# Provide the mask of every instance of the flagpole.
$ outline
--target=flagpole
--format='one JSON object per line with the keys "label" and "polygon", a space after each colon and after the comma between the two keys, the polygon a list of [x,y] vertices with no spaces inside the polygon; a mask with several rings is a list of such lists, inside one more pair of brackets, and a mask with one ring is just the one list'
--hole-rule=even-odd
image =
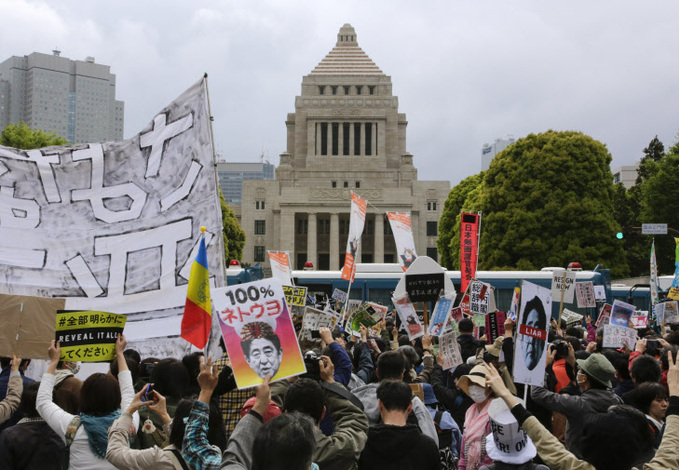
{"label": "flagpole", "polygon": [[224,283],[226,286],[226,267],[225,252],[223,232],[223,227],[221,223],[221,200],[219,196],[219,188],[220,188],[217,169],[216,151],[214,142],[213,119],[211,109],[208,85],[208,74],[204,73],[204,83],[207,105],[209,128],[214,168],[215,186],[215,194],[217,205],[220,209],[220,227],[217,245],[220,252],[221,268]]}

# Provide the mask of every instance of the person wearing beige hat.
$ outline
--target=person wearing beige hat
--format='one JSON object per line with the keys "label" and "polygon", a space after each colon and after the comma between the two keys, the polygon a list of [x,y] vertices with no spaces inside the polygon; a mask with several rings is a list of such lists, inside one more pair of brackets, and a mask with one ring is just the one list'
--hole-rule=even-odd
{"label": "person wearing beige hat", "polygon": [[483,465],[491,465],[493,461],[486,452],[486,437],[490,432],[490,427],[488,411],[493,395],[491,390],[486,383],[486,376],[489,370],[485,364],[478,364],[468,374],[461,377],[458,382],[458,387],[475,402],[466,412],[458,470],[477,470]]}
{"label": "person wearing beige hat", "polygon": [[548,409],[565,415],[568,420],[565,439],[567,448],[580,459],[582,457],[581,442],[584,429],[584,421],[586,416],[595,413],[605,413],[611,405],[622,404],[622,399],[611,390],[611,380],[615,375],[615,368],[606,357],[600,354],[592,354],[585,360],[580,359],[576,361],[579,370],[577,374],[577,382],[582,395],[574,396],[554,393],[537,386],[531,388],[531,396],[536,403]]}

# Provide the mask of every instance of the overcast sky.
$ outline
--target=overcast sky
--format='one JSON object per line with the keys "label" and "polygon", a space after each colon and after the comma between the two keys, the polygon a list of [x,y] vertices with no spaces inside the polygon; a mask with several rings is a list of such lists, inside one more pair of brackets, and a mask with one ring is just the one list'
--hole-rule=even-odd
{"label": "overcast sky", "polygon": [[612,167],[634,163],[656,133],[667,147],[675,143],[679,126],[679,26],[679,2],[672,0],[647,1],[611,0],[558,2],[491,0],[478,1],[322,0],[157,1],[153,0],[62,0],[48,1],[0,0],[0,60],[33,52],[50,53],[56,46],[64,57],[81,60],[91,55],[117,75],[117,98],[125,102],[125,138],[135,135],[157,112],[208,71],[217,150],[229,161],[257,161],[262,153],[277,166],[279,154],[286,150],[285,120],[301,90],[301,78],[310,72],[334,46],[340,26],[349,22],[356,29],[359,45],[392,80],[394,93],[408,120],[407,148],[414,156],[421,180],[450,180],[452,186],[481,169],[481,146],[499,137],[518,137],[551,129],[581,131],[606,144],[613,158]]}

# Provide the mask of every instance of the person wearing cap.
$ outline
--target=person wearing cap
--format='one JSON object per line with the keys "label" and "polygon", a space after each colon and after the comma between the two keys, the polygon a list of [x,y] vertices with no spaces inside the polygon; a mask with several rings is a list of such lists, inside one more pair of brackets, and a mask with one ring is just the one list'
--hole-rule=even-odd
{"label": "person wearing cap", "polygon": [[274,332],[272,326],[264,322],[252,322],[244,325],[241,331],[241,345],[246,361],[259,377],[263,379],[269,374],[273,380],[276,375],[280,367],[283,353],[280,343],[280,339]]}
{"label": "person wearing cap", "polygon": [[578,457],[582,458],[582,437],[584,430],[584,420],[587,415],[594,413],[605,413],[611,405],[622,404],[622,399],[611,390],[611,380],[615,375],[615,369],[605,356],[598,354],[593,354],[585,360],[579,359],[575,361],[579,369],[576,378],[581,395],[575,396],[553,393],[542,387],[535,386],[531,388],[531,396],[536,403],[554,412],[558,412],[566,416],[568,420],[565,437],[566,447]]}
{"label": "person wearing cap", "polygon": [[668,376],[669,398],[665,431],[659,449],[648,463],[638,464],[651,445],[650,437],[643,413],[628,406],[624,405],[610,407],[607,413],[590,414],[586,421],[583,437],[583,458],[580,459],[564,448],[558,440],[508,391],[499,375],[492,365],[489,366],[488,383],[496,395],[503,399],[522,428],[532,440],[541,458],[551,470],[662,470],[679,468],[679,391],[679,363],[675,363],[670,352],[668,356],[670,364]]}
{"label": "person wearing cap", "polygon": [[437,428],[439,435],[439,449],[449,448],[452,453],[455,457],[459,456],[462,432],[450,413],[447,411],[438,409],[439,402],[435,395],[432,385],[428,383],[423,383],[423,401],[431,416]]}
{"label": "person wearing cap", "polygon": [[486,376],[489,368],[484,364],[480,364],[473,367],[469,374],[463,376],[459,379],[458,386],[476,403],[467,410],[465,417],[465,427],[462,439],[460,458],[458,466],[459,470],[477,470],[483,465],[491,465],[493,461],[486,452],[486,437],[490,432],[490,426],[488,412],[492,397],[492,390],[486,385]]}
{"label": "person wearing cap", "polygon": [[[531,440],[519,424],[502,398],[492,399],[488,412],[491,432],[486,438],[486,451],[489,457],[493,459],[494,463],[488,466],[482,466],[479,470],[551,470],[547,466],[531,462],[537,454],[537,449]],[[518,401],[524,406],[523,400]]]}

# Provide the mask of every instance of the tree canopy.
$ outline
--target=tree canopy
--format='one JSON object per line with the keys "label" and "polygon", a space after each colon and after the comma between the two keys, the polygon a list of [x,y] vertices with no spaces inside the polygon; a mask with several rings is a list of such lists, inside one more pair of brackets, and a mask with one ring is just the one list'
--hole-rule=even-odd
{"label": "tree canopy", "polygon": [[227,203],[220,187],[219,189],[220,201],[222,215],[224,246],[227,265],[230,260],[242,260],[242,254],[246,239],[246,235],[244,231],[241,227],[234,212]]}
{"label": "tree canopy", "polygon": [[11,124],[6,127],[0,135],[0,145],[27,150],[52,146],[67,145],[67,141],[53,132],[48,133],[40,130],[32,129],[22,122],[17,124]]}
{"label": "tree canopy", "polygon": [[[611,269],[613,277],[625,277],[628,270],[622,245],[614,236],[619,227],[615,219],[613,202],[614,188],[610,166],[611,156],[603,144],[579,132],[570,131],[560,132],[551,130],[540,134],[531,134],[508,147],[496,156],[476,189],[470,192],[463,205],[467,208],[482,211],[481,243],[479,253],[479,268],[489,270],[508,269],[537,270],[547,266],[566,266],[569,262],[578,261],[586,268],[592,269],[597,265]],[[448,248],[459,258],[459,233],[455,233]]]}

